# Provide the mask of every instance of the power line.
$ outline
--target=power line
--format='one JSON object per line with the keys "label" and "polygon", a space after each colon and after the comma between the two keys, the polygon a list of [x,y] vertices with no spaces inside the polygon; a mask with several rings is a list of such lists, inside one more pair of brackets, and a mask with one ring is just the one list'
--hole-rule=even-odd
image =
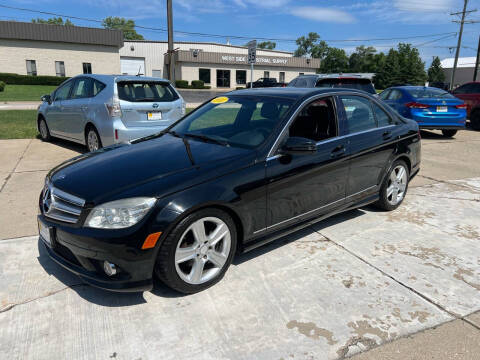
{"label": "power line", "polygon": [[[296,42],[296,39],[276,38],[271,38],[251,36],[237,35],[216,34],[197,32],[177,31],[173,33],[192,36],[215,38],[227,38],[241,40],[250,40],[253,38],[264,41],[291,42]],[[323,39],[327,42],[362,42],[381,41],[402,40],[433,37],[445,35],[456,35],[456,32],[447,32],[443,33],[398,37],[384,38],[358,39]],[[16,7],[7,5],[0,4],[0,7],[14,10],[23,11],[67,18],[98,23],[102,24],[102,20],[69,15],[32,9]],[[136,28],[156,32],[160,32],[164,33],[169,32],[164,28],[143,26],[141,25],[135,25]]]}

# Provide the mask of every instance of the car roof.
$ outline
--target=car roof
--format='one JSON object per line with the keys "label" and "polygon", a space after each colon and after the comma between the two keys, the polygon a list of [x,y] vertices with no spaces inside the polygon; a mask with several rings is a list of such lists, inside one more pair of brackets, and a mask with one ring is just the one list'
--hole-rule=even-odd
{"label": "car roof", "polygon": [[409,86],[395,86],[388,89],[401,89],[408,90],[425,89],[431,89],[444,90],[435,87],[419,86],[407,85]]}
{"label": "car roof", "polygon": [[355,92],[361,94],[365,94],[372,95],[368,93],[360,90],[344,88],[308,88],[286,87],[279,88],[262,88],[244,89],[232,91],[225,94],[226,95],[256,96],[275,97],[281,97],[285,98],[296,99],[295,100],[308,97],[319,94],[324,94],[344,92],[348,93]]}
{"label": "car roof", "polygon": [[115,75],[95,74],[82,74],[77,76],[83,76],[90,77],[103,81],[115,80],[116,82],[123,81],[137,81],[141,82],[146,81],[165,82],[169,82],[169,80],[157,77],[136,76],[134,75]]}

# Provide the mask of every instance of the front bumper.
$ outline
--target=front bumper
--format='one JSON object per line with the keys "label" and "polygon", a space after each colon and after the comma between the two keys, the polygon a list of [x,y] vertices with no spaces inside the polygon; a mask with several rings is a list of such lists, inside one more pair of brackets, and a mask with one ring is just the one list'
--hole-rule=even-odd
{"label": "front bumper", "polygon": [[[51,246],[46,243],[40,235],[41,240],[44,244],[50,257],[61,266],[80,277],[82,281],[93,286],[112,291],[127,292],[137,292],[148,291],[153,288],[153,281],[152,277],[156,256],[156,249],[140,250],[137,239],[145,239],[142,229],[128,236],[119,236],[111,239],[92,236],[95,232],[90,229],[72,228],[52,222],[43,215],[38,215],[38,219],[51,229],[50,231],[52,242]],[[103,269],[104,260],[116,265],[118,273],[112,276],[108,276]]]}

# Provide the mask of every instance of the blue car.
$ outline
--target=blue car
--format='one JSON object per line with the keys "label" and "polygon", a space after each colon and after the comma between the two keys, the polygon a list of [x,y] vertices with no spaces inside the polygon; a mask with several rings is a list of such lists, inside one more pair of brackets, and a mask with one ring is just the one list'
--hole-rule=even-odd
{"label": "blue car", "polygon": [[404,117],[415,120],[421,129],[441,129],[444,136],[451,137],[455,135],[458,130],[465,129],[466,124],[467,108],[466,104],[446,91],[438,88],[418,86],[400,86],[388,88],[380,94],[380,98]]}

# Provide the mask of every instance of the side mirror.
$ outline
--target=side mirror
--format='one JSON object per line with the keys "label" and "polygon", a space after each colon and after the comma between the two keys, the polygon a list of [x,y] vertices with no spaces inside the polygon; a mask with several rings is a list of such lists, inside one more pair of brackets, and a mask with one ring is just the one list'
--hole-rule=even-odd
{"label": "side mirror", "polygon": [[310,139],[305,138],[301,137],[289,137],[285,143],[280,150],[280,154],[291,154],[289,155],[298,154],[311,154],[317,152],[317,146],[316,142]]}
{"label": "side mirror", "polygon": [[47,95],[43,95],[41,98],[42,101],[45,102],[49,102],[47,103],[51,104],[52,100],[50,95],[48,93]]}

